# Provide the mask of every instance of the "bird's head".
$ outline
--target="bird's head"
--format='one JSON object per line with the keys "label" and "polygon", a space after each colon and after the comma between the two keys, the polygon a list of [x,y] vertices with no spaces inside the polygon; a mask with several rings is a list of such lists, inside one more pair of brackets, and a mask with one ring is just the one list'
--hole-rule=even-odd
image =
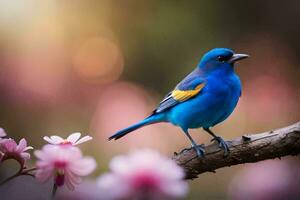
{"label": "bird's head", "polygon": [[250,56],[243,54],[235,54],[232,50],[225,48],[215,48],[206,53],[202,58],[198,66],[204,73],[208,73],[218,71],[222,72],[229,71],[233,71],[233,69],[234,63],[238,61],[246,58]]}

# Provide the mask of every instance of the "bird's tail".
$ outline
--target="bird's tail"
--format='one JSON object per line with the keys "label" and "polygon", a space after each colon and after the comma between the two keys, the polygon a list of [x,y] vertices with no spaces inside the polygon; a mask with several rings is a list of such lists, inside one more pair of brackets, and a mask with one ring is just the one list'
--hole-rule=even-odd
{"label": "bird's tail", "polygon": [[108,140],[112,140],[112,139],[116,140],[120,138],[137,129],[150,124],[157,123],[162,121],[160,116],[158,115],[151,115],[143,120],[129,127],[119,131],[110,137],[109,138]]}

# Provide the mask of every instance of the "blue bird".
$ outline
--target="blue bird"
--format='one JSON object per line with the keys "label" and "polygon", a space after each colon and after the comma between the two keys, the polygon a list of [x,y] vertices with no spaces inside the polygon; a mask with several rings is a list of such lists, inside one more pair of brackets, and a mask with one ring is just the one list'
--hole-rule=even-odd
{"label": "blue bird", "polygon": [[224,156],[228,156],[229,150],[227,143],[220,137],[214,134],[210,128],[223,121],[231,114],[236,106],[241,95],[241,83],[239,77],[234,71],[234,63],[249,56],[245,54],[235,54],[232,50],[225,48],[216,48],[211,50],[204,55],[195,69],[189,74],[176,86],[174,90],[167,94],[150,116],[139,122],[112,135],[109,139],[118,139],[133,131],[146,125],[148,125],[163,122],[169,122],[176,126],[180,127],[188,138],[197,154],[200,157],[204,156],[204,149],[193,140],[188,131],[190,129],[203,127],[202,128],[207,132],[219,143],[219,147],[224,149]]}

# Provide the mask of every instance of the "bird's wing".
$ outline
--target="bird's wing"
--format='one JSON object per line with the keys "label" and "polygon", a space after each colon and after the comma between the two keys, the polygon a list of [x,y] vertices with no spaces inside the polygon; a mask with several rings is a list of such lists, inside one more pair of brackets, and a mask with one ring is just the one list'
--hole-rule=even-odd
{"label": "bird's wing", "polygon": [[171,92],[160,102],[159,106],[155,109],[153,113],[160,113],[172,107],[193,97],[200,93],[205,84],[204,80],[198,76],[198,77],[193,74],[191,74],[188,76],[176,86],[176,88]]}

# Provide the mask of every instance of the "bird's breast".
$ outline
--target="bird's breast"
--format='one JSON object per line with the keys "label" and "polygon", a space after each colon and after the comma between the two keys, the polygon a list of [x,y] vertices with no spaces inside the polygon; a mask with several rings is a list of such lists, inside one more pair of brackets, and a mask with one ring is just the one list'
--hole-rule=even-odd
{"label": "bird's breast", "polygon": [[171,122],[176,125],[187,128],[210,127],[226,119],[232,112],[236,106],[241,92],[241,86],[239,78],[236,76],[232,76],[234,77],[230,77],[219,79],[208,79],[205,87],[202,92],[193,98],[185,102],[179,104],[173,108],[169,114]]}
{"label": "bird's breast", "polygon": [[237,104],[240,96],[241,94],[241,85],[240,80],[238,76],[234,74],[234,75],[216,80],[212,81],[211,84],[208,84],[209,87],[208,87],[207,91],[209,98],[212,103],[207,104],[210,109],[212,114],[211,115],[210,122],[205,126],[214,126],[214,125],[219,123],[226,119],[233,111]]}
{"label": "bird's breast", "polygon": [[233,74],[233,75],[217,78],[208,79],[207,84],[207,89],[206,91],[214,96],[216,97],[214,98],[220,98],[224,100],[222,101],[226,101],[228,98],[229,100],[232,98],[239,98],[239,97],[241,93],[241,83],[239,78],[237,75]]}

